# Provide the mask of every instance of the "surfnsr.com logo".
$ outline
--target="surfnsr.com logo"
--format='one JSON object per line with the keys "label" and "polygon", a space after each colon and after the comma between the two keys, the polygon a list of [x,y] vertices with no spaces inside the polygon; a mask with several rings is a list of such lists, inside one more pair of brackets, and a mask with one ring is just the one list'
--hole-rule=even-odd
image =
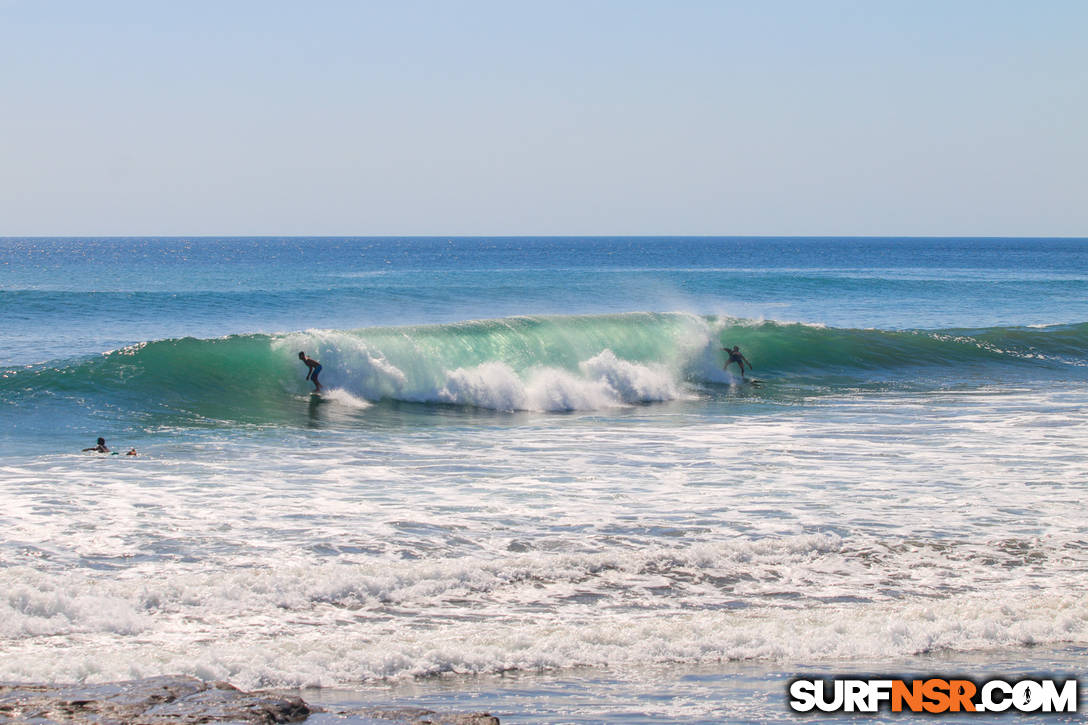
{"label": "surfnsr.com logo", "polygon": [[1031,679],[974,681],[970,679],[932,677],[927,679],[854,679],[844,678],[791,680],[787,687],[789,706],[795,712],[805,713],[817,711],[875,713],[884,708],[896,712],[941,714],[946,713],[989,713],[1010,711],[1025,713],[1078,712],[1078,680]]}

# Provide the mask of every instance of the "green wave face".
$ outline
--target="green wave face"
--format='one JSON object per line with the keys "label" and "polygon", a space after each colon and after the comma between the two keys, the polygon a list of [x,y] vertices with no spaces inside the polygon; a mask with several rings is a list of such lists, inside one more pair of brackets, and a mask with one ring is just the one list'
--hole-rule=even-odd
{"label": "green wave face", "polygon": [[744,353],[754,362],[759,358],[761,368],[789,376],[834,371],[864,377],[867,372],[880,371],[890,376],[906,374],[910,370],[932,366],[978,369],[988,366],[1013,366],[1071,372],[1088,364],[1088,324],[1066,325],[1041,328],[1003,327],[970,330],[898,331],[829,328],[791,323],[764,322],[756,324],[743,324],[730,328],[726,337],[751,352]]}
{"label": "green wave face", "polygon": [[274,421],[294,417],[299,400],[311,389],[296,353],[303,350],[323,363],[322,383],[361,401],[395,400],[471,406],[501,410],[557,410],[590,409],[711,394],[718,385],[736,382],[736,374],[723,371],[723,346],[739,345],[759,376],[773,386],[817,384],[848,385],[939,376],[997,380],[1035,374],[1053,379],[1083,379],[1088,368],[1088,324],[1033,328],[991,328],[979,330],[891,331],[829,328],[811,325],[674,314],[633,313],[620,316],[522,317],[431,326],[245,335],[214,339],[183,338],[143,343],[92,358],[4,371],[0,380],[0,401],[17,404],[27,400],[68,401],[87,406],[183,416],[191,420]]}

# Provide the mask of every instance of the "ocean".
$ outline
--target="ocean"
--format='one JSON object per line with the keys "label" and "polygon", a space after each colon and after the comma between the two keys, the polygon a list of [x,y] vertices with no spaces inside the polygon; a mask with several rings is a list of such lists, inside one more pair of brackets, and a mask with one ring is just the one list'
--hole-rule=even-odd
{"label": "ocean", "polygon": [[[491,711],[507,722],[791,722],[784,685],[796,673],[935,672],[970,674],[1083,673],[1088,662],[1088,239],[923,238],[442,238],[0,238],[0,681],[100,682],[166,673],[227,680],[243,688],[302,689],[318,701],[382,701]],[[320,360],[325,393],[313,396],[298,351]],[[723,363],[733,344],[753,363],[749,381]],[[101,437],[126,456],[80,452]]]}

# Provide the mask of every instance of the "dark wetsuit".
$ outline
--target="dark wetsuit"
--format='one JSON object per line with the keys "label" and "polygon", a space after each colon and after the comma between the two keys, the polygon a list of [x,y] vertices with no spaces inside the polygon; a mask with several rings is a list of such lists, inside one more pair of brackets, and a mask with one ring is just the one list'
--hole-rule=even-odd
{"label": "dark wetsuit", "polygon": [[727,350],[728,354],[728,359],[723,369],[728,369],[729,365],[735,362],[739,367],[742,377],[745,373],[745,364],[750,370],[751,364],[747,362],[743,355],[739,351]]}

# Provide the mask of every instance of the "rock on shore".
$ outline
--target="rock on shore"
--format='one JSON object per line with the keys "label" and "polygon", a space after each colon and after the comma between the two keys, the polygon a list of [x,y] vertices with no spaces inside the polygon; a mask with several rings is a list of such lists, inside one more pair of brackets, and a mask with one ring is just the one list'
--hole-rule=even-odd
{"label": "rock on shore", "polygon": [[260,692],[246,693],[225,682],[206,682],[195,678],[179,676],[161,676],[137,680],[96,685],[49,685],[12,683],[0,684],[0,723],[32,722],[44,725],[51,723],[93,723],[97,725],[144,725],[172,723],[232,723],[259,724],[303,722],[312,715],[324,722],[380,722],[410,725],[499,725],[499,719],[484,713],[462,714],[442,714],[415,708],[390,709],[366,708],[347,711],[326,711],[308,706],[301,698]]}

